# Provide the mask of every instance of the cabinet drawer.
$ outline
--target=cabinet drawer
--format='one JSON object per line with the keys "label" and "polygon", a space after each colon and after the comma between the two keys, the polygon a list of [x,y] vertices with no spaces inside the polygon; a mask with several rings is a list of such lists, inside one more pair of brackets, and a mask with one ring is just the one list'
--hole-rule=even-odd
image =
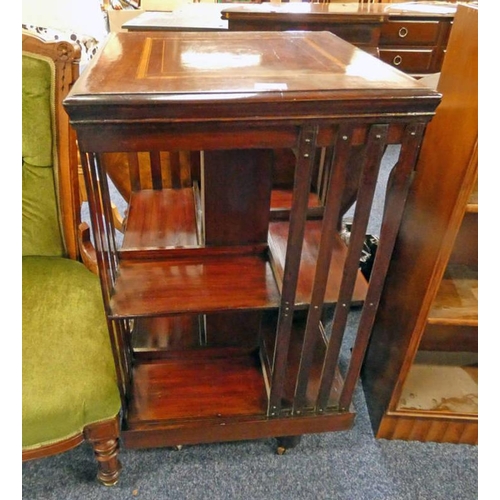
{"label": "cabinet drawer", "polygon": [[380,45],[415,45],[419,46],[426,45],[432,45],[436,43],[438,39],[440,30],[440,21],[399,21],[388,21],[382,25],[380,41]]}
{"label": "cabinet drawer", "polygon": [[433,63],[432,65],[434,49],[415,50],[393,49],[380,49],[380,59],[385,62],[405,72],[414,73],[425,73],[433,71]]}

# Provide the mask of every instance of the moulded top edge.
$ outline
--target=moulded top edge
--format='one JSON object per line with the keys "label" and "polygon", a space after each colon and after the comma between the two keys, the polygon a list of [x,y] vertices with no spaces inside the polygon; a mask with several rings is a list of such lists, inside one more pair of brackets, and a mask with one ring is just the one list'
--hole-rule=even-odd
{"label": "moulded top edge", "polygon": [[347,91],[352,99],[388,94],[425,95],[432,97],[435,93],[407,75],[328,32],[148,32],[112,33],[101,50],[89,64],[70,92],[69,99],[73,101],[85,96],[99,97],[101,105],[107,100],[183,100],[240,99],[267,100],[271,99],[292,100],[300,96],[315,100],[316,95],[322,100],[326,94],[344,96]]}

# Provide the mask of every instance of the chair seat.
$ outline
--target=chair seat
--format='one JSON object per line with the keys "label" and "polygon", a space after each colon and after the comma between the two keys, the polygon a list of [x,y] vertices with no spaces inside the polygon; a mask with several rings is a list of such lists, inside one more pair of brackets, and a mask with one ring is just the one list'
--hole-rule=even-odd
{"label": "chair seat", "polygon": [[23,342],[22,346],[23,364],[22,380],[23,394],[23,449],[35,448],[69,438],[82,432],[85,426],[116,417],[120,410],[120,399],[98,277],[93,274],[80,262],[58,257],[31,257],[22,257]]}

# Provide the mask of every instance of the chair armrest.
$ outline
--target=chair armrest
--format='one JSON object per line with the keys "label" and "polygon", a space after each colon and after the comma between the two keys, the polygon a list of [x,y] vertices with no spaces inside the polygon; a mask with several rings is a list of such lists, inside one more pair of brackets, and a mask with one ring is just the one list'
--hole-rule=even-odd
{"label": "chair armrest", "polygon": [[86,222],[82,222],[79,226],[78,242],[82,261],[87,268],[95,274],[98,275],[98,268],[97,263],[96,252],[93,244],[91,240],[90,227]]}

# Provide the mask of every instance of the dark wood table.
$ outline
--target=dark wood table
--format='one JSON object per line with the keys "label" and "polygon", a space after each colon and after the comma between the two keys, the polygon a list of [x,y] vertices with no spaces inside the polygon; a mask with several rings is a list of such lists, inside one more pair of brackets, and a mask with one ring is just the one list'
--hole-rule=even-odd
{"label": "dark wood table", "polygon": [[438,2],[368,3],[347,2],[349,3],[291,3],[229,6],[222,11],[222,17],[228,21],[228,29],[239,31],[278,31],[295,30],[330,31],[347,41],[379,57],[386,62],[414,76],[439,72],[442,63],[451,27],[457,4]]}
{"label": "dark wood table", "polygon": [[[89,201],[104,301],[124,404],[122,436],[125,447],[155,447],[230,440],[278,437],[279,453],[296,444],[301,434],[345,430],[352,427],[355,411],[351,403],[424,131],[441,99],[439,94],[328,32],[123,33],[112,34],[63,102],[77,133]],[[400,157],[390,176],[379,246],[368,285],[358,268],[381,160],[388,144],[401,144]],[[123,242],[120,247],[115,237],[106,171],[106,155],[118,152],[125,156],[132,186]],[[275,151],[292,150],[295,164],[291,194],[291,210],[283,221],[270,218]],[[350,243],[347,247],[337,231],[343,193],[353,154],[360,163],[360,181]],[[163,164],[165,153],[186,149],[199,156],[202,176],[186,186],[165,178]],[[323,162],[325,196],[323,216],[318,219],[308,219],[308,203],[319,157]],[[345,371],[340,372],[339,361],[344,333],[353,303],[361,306],[359,327]],[[148,177],[139,172],[139,156],[149,164]],[[331,319],[328,333],[324,317]]]}

